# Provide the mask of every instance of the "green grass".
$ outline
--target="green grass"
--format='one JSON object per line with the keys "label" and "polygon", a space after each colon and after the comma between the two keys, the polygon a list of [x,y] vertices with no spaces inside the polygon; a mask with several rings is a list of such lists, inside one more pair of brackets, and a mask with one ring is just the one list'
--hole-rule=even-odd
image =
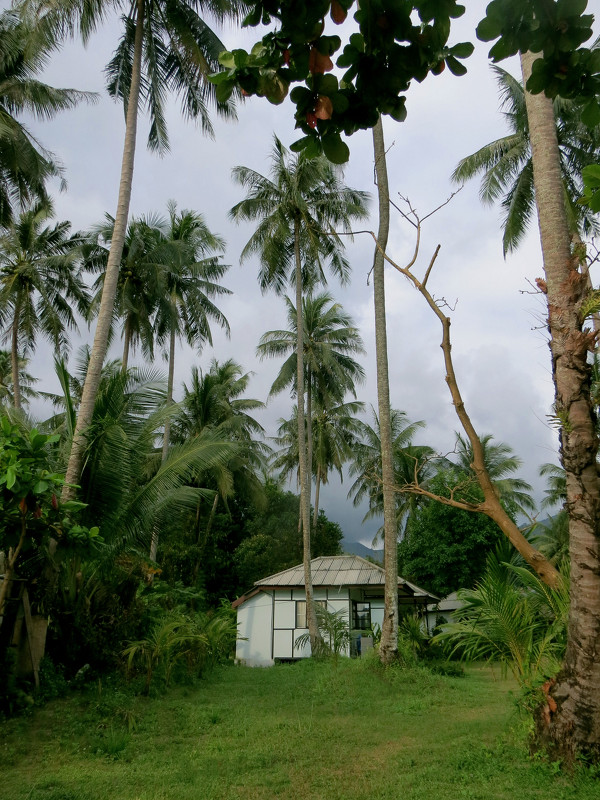
{"label": "green grass", "polygon": [[29,716],[4,723],[0,745],[1,800],[267,800],[519,800],[598,800],[599,782],[583,771],[573,777],[560,774],[556,766],[528,756],[525,725],[516,709],[513,684],[484,669],[471,670],[465,678],[448,678],[421,671],[383,670],[365,662],[343,660],[336,670],[331,664],[309,663],[265,669],[222,668],[194,687],[177,687],[158,698],[133,697],[125,691],[92,691],[53,702]]}

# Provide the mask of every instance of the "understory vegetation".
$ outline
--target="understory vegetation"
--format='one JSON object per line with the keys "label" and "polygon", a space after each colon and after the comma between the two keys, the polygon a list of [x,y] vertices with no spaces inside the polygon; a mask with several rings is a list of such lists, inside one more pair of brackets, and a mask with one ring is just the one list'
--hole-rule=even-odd
{"label": "understory vegetation", "polygon": [[5,724],[0,749],[3,795],[6,800],[159,800],[233,800],[240,798],[294,800],[390,799],[420,800],[425,796],[445,800],[507,800],[516,796],[524,800],[593,800],[599,789],[592,770],[581,765],[572,777],[561,774],[560,766],[527,755],[528,724],[515,703],[515,682],[488,668],[471,668],[463,679],[440,676],[421,668],[386,668],[366,657],[360,660],[308,661],[266,669],[220,667],[207,678],[151,697],[134,696],[126,685],[98,681],[85,689]]}

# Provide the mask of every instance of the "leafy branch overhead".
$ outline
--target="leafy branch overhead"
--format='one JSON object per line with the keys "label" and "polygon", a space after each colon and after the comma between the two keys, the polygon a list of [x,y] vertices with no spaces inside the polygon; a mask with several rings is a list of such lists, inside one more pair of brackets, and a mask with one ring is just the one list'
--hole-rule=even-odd
{"label": "leafy branch overhead", "polygon": [[[350,151],[340,137],[373,126],[381,112],[401,122],[406,116],[404,93],[413,80],[423,81],[429,72],[439,75],[446,66],[456,75],[465,75],[466,69],[459,60],[472,54],[473,46],[470,42],[448,46],[451,19],[462,15],[466,9],[453,0],[422,0],[416,3],[402,0],[378,0],[358,6],[353,17],[359,26],[337,58],[336,65],[346,70],[340,78],[330,74],[334,67],[332,58],[343,45],[339,35],[325,35],[325,18],[328,14],[335,25],[343,23],[355,0],[317,0],[309,3],[287,0],[273,2],[267,0],[254,4],[243,24],[247,26],[269,25],[274,17],[280,24],[277,30],[268,33],[248,52],[240,49],[222,53],[219,60],[225,70],[211,78],[217,85],[217,97],[223,103],[238,85],[245,95],[265,96],[272,103],[281,103],[287,95],[291,84],[305,82],[291,91],[290,97],[296,106],[296,126],[306,135],[291,146],[294,151],[306,150],[311,157],[322,152],[334,163],[346,162]],[[418,20],[412,17],[414,9],[418,14]]]}
{"label": "leafy branch overhead", "polygon": [[[238,86],[245,95],[263,96],[276,105],[282,102],[288,94],[295,105],[296,126],[304,135],[291,146],[295,152],[305,150],[310,157],[323,153],[334,163],[345,163],[350,153],[341,136],[374,126],[380,113],[402,122],[406,116],[406,92],[413,80],[421,82],[431,73],[438,76],[446,67],[458,77],[467,71],[461,60],[470,56],[474,48],[470,41],[449,45],[451,20],[464,15],[465,7],[452,0],[374,0],[360,4],[350,0],[263,0],[252,4],[244,26],[270,25],[275,19],[279,25],[247,51],[238,49],[219,55],[224,71],[212,76],[218,100],[225,103]],[[527,87],[531,92],[565,97],[584,96],[588,101],[582,118],[591,127],[600,121],[600,52],[580,46],[591,37],[593,16],[584,14],[587,0],[492,0],[476,32],[481,41],[496,41],[489,54],[495,62],[529,49],[544,56],[537,60]],[[326,33],[327,16],[336,26],[343,23],[354,6],[354,19],[358,27],[342,49],[342,38]],[[334,66],[346,71],[339,75],[333,74]]]}

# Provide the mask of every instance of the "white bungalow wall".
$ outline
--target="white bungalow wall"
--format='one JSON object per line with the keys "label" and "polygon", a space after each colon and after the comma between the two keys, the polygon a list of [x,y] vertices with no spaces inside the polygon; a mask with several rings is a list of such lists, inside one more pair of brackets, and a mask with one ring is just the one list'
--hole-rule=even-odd
{"label": "white bungalow wall", "polygon": [[236,644],[236,660],[250,666],[273,666],[272,645],[273,617],[273,599],[271,595],[265,592],[260,592],[246,601],[237,609],[238,631],[238,640]]}
{"label": "white bungalow wall", "polygon": [[[311,653],[309,643],[303,648],[298,648],[294,645],[298,637],[308,632],[306,628],[296,628],[296,601],[306,599],[303,588],[282,588],[268,591],[261,591],[238,607],[238,632],[239,638],[236,648],[236,659],[249,666],[271,666],[276,659],[292,659],[308,657]],[[351,625],[351,599],[362,599],[362,595],[346,587],[316,587],[314,592],[315,600],[327,600],[327,609],[332,612],[343,611]],[[368,600],[371,604],[371,621],[381,626],[383,621],[383,598],[375,598]]]}

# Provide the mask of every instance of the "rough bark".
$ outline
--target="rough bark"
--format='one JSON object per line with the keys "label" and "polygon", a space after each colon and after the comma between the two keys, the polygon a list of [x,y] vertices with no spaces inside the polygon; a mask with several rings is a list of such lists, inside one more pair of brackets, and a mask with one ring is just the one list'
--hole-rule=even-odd
{"label": "rough bark", "polygon": [[[529,125],[537,209],[546,281],[540,285],[547,294],[552,372],[555,388],[555,415],[561,424],[560,437],[561,460],[566,473],[571,567],[570,586],[570,606],[566,655],[562,669],[548,693],[548,702],[537,714],[537,740],[569,761],[580,751],[600,759],[600,483],[597,466],[596,419],[590,396],[591,368],[586,355],[595,345],[593,332],[583,330],[579,309],[586,292],[586,278],[577,268],[577,259],[571,256],[569,232],[563,199],[555,121],[551,101],[543,95],[525,93]],[[523,80],[526,84],[535,56],[529,53],[522,55]]]}
{"label": "rough bark", "polygon": [[398,575],[397,552],[397,530],[392,443],[385,303],[384,257],[389,231],[389,193],[385,147],[382,124],[380,118],[373,130],[374,153],[379,203],[379,225],[373,269],[378,409],[381,442],[383,503],[384,509],[384,540],[385,604],[380,649],[380,657],[383,663],[389,663],[397,656],[398,644]]}
{"label": "rough bark", "polygon": [[308,486],[308,471],[304,403],[304,324],[302,308],[302,284],[301,261],[299,238],[299,232],[300,220],[295,220],[295,235],[294,239],[297,329],[297,405],[299,467],[300,481],[300,511],[302,524],[303,544],[303,559],[307,616],[307,622],[312,653],[316,651],[320,636],[317,620],[313,592],[311,570],[310,513],[310,498]]}
{"label": "rough bark", "polygon": [[13,389],[13,404],[16,409],[21,409],[21,399],[19,375],[18,337],[18,333],[20,320],[20,307],[18,302],[16,303],[12,326],[11,347],[11,362]]}
{"label": "rough bark", "polygon": [[137,13],[131,82],[126,119],[126,126],[117,209],[94,339],[73,438],[62,496],[63,501],[73,499],[75,495],[75,485],[79,483],[83,464],[86,445],[86,431],[92,419],[95,402],[100,382],[102,369],[107,350],[109,335],[115,302],[120,265],[126,233],[132,185],[136,141],[143,38],[144,0],[137,0]]}

